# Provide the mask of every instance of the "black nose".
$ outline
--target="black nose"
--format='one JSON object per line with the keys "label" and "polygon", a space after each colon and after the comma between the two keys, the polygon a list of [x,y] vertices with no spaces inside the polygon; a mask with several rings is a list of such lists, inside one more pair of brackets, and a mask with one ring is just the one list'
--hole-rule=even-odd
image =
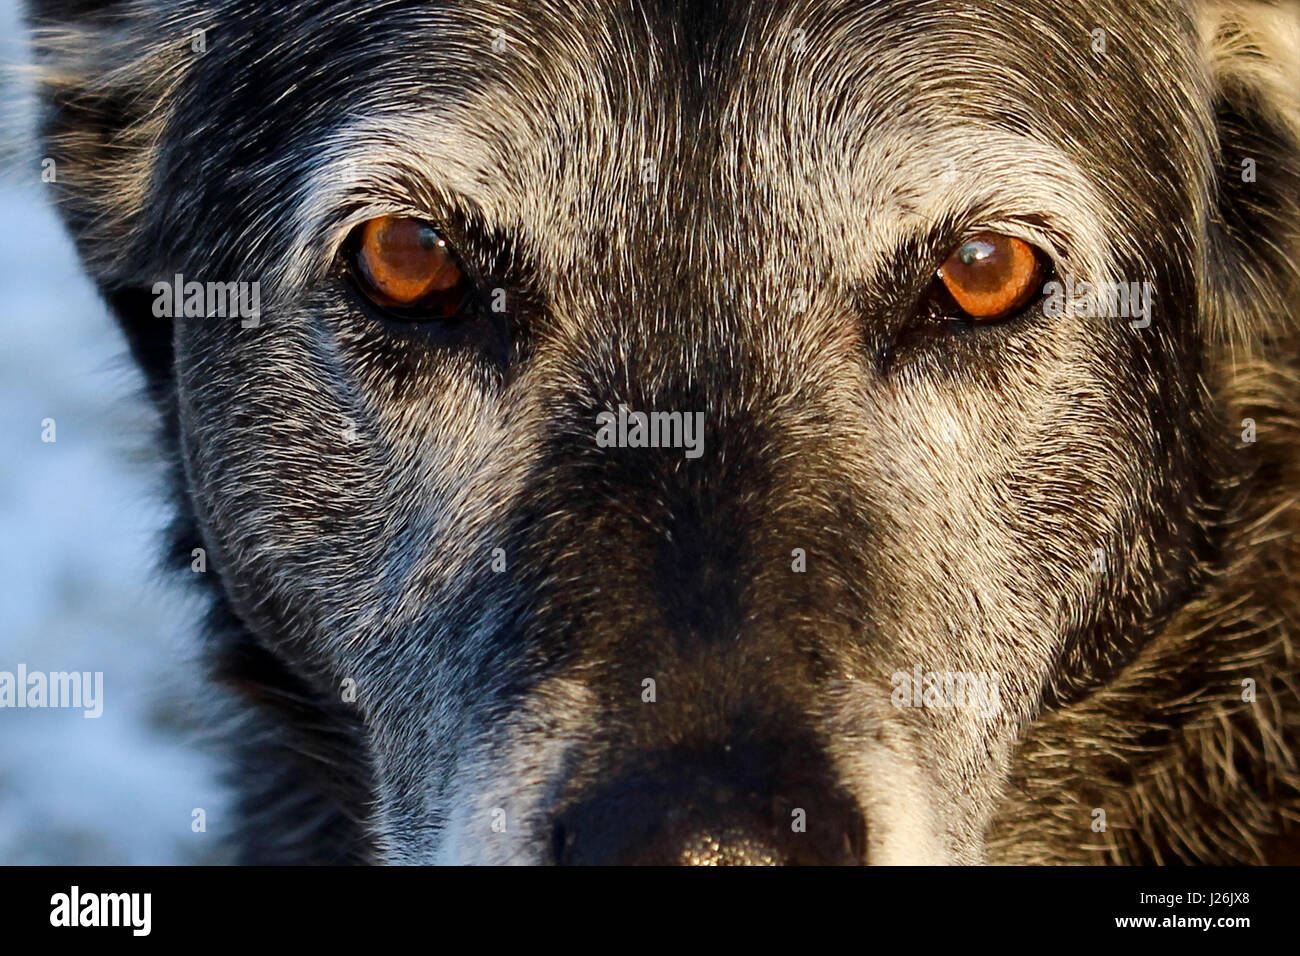
{"label": "black nose", "polygon": [[767,748],[737,753],[726,747],[714,755],[674,754],[650,761],[650,768],[631,773],[578,799],[557,816],[553,837],[556,863],[564,865],[854,865],[864,862],[865,826],[859,808],[822,773],[820,760]]}

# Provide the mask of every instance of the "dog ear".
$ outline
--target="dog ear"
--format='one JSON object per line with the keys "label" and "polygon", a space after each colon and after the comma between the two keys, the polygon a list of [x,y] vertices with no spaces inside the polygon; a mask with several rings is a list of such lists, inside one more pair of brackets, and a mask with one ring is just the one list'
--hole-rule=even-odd
{"label": "dog ear", "polygon": [[152,317],[150,289],[155,277],[145,274],[155,258],[143,236],[159,144],[169,115],[169,94],[194,57],[185,18],[156,11],[155,6],[128,0],[32,0],[27,13],[40,113],[38,132],[42,156],[53,161],[52,197],[75,242],[83,262],[121,324],[156,396],[165,390],[171,367],[171,330],[169,320]]}
{"label": "dog ear", "polygon": [[1200,33],[1213,85],[1218,152],[1217,202],[1211,212],[1208,302],[1214,333],[1239,355],[1275,342],[1293,342],[1300,327],[1300,66],[1300,4],[1292,0],[1207,0],[1198,7]]}

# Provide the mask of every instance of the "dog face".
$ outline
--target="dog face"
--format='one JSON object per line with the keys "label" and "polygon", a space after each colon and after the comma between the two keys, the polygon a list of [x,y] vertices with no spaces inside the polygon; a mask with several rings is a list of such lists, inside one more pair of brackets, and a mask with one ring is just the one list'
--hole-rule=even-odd
{"label": "dog face", "polygon": [[[1219,231],[1240,160],[1223,152],[1225,101],[1205,12],[1176,3],[771,2],[689,13],[670,4],[292,4],[266,22],[237,8],[84,20],[46,45],[94,77],[51,92],[50,138],[76,156],[67,213],[86,257],[119,313],[172,425],[194,528],[239,627],[299,682],[299,693],[355,737],[346,754],[367,776],[359,830],[375,858],[395,862],[979,862],[1024,726],[1105,682],[1195,590],[1226,457],[1215,409],[1217,337],[1236,282],[1281,315],[1269,253]],[[257,282],[257,315],[184,316],[188,282]],[[1232,111],[1264,150],[1282,138],[1286,116]],[[148,107],[121,117],[123,88]],[[1252,211],[1283,203],[1260,187]]]}

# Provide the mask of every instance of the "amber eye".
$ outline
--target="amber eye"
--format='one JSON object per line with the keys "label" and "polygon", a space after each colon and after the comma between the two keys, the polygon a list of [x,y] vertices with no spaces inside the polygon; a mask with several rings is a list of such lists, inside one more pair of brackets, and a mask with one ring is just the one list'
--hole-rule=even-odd
{"label": "amber eye", "polygon": [[965,240],[939,269],[937,276],[958,307],[972,319],[988,321],[1008,317],[1026,304],[1040,288],[1045,267],[1043,255],[1031,245],[1014,237],[993,233],[980,233]]}
{"label": "amber eye", "polygon": [[452,318],[462,312],[471,287],[447,242],[430,223],[413,217],[385,216],[367,221],[357,228],[349,240],[351,268],[363,291],[371,301],[382,307],[401,310],[412,317],[431,318]]}

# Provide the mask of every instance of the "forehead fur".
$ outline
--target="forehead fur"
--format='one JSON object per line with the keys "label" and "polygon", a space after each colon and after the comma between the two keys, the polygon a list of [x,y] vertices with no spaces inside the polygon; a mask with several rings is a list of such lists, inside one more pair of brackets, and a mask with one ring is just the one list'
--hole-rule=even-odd
{"label": "forehead fur", "polygon": [[[376,9],[317,1],[281,11],[274,32],[255,27],[238,4],[137,6],[79,48],[79,34],[50,35],[49,44],[74,57],[107,60],[93,87],[159,105],[117,137],[135,174],[95,211],[103,231],[137,237],[140,244],[100,252],[141,281],[166,272],[198,231],[220,224],[212,262],[188,265],[213,271],[308,269],[304,234],[293,230],[315,215],[335,238],[347,224],[348,205],[333,205],[328,186],[348,186],[353,217],[377,203],[474,212],[487,226],[519,237],[545,274],[557,275],[603,250],[615,266],[636,261],[651,237],[677,250],[681,262],[724,266],[726,256],[761,263],[775,234],[822,267],[867,273],[878,255],[928,223],[953,229],[1040,212],[1057,223],[1042,240],[1061,247],[1068,224],[1110,219],[1113,242],[1138,244],[1157,222],[1186,217],[1208,187],[1209,96],[1197,59],[1192,20],[1180,7],[1062,4],[1028,10],[1020,3],[797,3],[738,8],[650,2],[629,11],[600,4],[386,4]],[[1115,180],[1146,179],[1160,201],[1125,210]],[[1069,97],[1037,81],[1042,70],[1069,66]],[[559,219],[593,224],[587,235],[556,233]],[[102,52],[103,32],[125,41]],[[202,54],[191,43],[194,30],[205,30]],[[1104,33],[1105,54],[1095,52],[1096,30]]]}

